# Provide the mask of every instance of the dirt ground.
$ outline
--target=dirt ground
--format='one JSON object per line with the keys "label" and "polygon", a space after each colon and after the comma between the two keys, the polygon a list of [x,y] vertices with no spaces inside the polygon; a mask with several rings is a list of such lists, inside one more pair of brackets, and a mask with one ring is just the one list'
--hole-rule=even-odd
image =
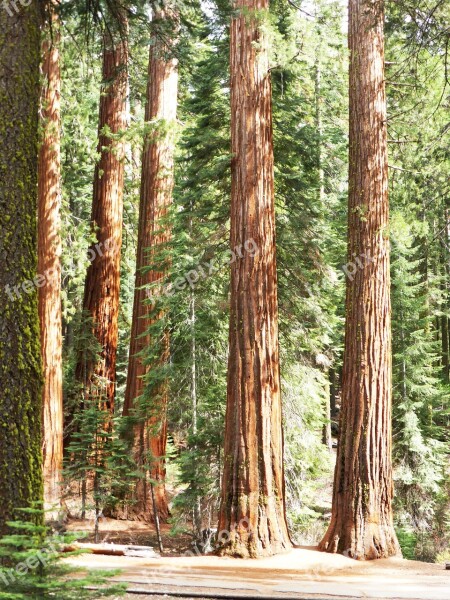
{"label": "dirt ground", "polygon": [[[99,525],[99,542],[142,546],[150,546],[159,552],[157,537],[154,525],[144,522],[125,520],[119,520],[108,518],[101,518]],[[166,524],[161,524],[161,535],[165,556],[178,556],[189,549],[193,538],[187,534],[179,533],[175,536],[171,534],[171,526]],[[85,534],[81,541],[90,542],[94,542],[94,521],[90,519],[83,520],[79,519],[69,519],[66,525],[67,531],[71,533],[78,532]]]}
{"label": "dirt ground", "polygon": [[[331,555],[319,552],[313,547],[294,548],[290,553],[260,560],[248,560],[202,556],[174,555],[174,549],[169,549],[169,554],[153,559],[84,555],[68,559],[78,566],[105,569],[121,569],[118,579],[127,583],[128,590],[134,594],[127,594],[127,598],[136,600],[153,597],[210,598],[253,598],[290,600],[316,598],[342,600],[354,598],[416,600],[450,600],[450,571],[446,571],[443,565],[423,563],[395,558],[364,562],[357,561],[338,555]],[[152,537],[143,524],[135,523],[136,532],[127,532],[131,539],[141,541],[147,536]],[[126,540],[117,532],[111,532],[110,541],[116,534],[122,544]],[[165,532],[166,540],[171,537]]]}

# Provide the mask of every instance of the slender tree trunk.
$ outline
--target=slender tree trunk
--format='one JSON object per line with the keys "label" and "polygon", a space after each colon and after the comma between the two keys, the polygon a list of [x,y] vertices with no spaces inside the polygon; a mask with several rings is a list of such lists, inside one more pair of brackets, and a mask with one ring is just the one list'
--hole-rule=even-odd
{"label": "slender tree trunk", "polygon": [[47,22],[42,48],[42,72],[44,80],[41,101],[41,114],[43,134],[39,152],[38,205],[38,273],[45,276],[45,284],[39,288],[39,310],[44,377],[43,396],[43,451],[44,501],[47,509],[60,505],[63,452],[63,406],[62,383],[62,325],[61,302],[61,266],[60,209],[61,205],[60,164],[60,105],[59,18],[51,4],[51,24]]}
{"label": "slender tree trunk", "polygon": [[[443,209],[442,219],[443,221],[442,227],[440,227],[441,232],[440,255],[441,259],[442,275],[441,285],[443,304],[443,310],[446,314],[449,309],[448,295],[449,287],[449,271],[448,232],[449,222],[447,209]],[[441,315],[441,321],[440,325],[441,335],[442,362],[444,381],[449,382],[450,361],[449,350],[449,320],[447,314]]]}
{"label": "slender tree trunk", "polygon": [[330,416],[335,417],[337,413],[337,401],[336,403],[338,392],[338,374],[334,368],[330,367],[329,371],[330,393]]}
{"label": "slender tree trunk", "polygon": [[346,322],[340,433],[334,483],[332,517],[329,528],[319,548],[326,551],[344,553],[356,559],[374,559],[398,554],[399,547],[393,526],[392,505],[393,488],[391,454],[391,319],[388,228],[389,221],[387,165],[386,106],[384,79],[384,14],[382,1],[350,0],[349,26],[350,72],[349,206],[348,243],[349,259],[358,265],[355,274],[347,279]]}
{"label": "slender tree trunk", "polygon": [[[135,492],[135,507],[130,511],[140,518],[148,519],[153,510],[150,494],[148,476],[154,483],[154,495],[160,521],[165,522],[169,515],[165,486],[165,461],[167,429],[166,411],[168,398],[168,384],[164,381],[151,390],[152,399],[142,398],[145,387],[145,375],[152,367],[145,366],[142,353],[152,345],[158,345],[159,351],[154,367],[159,368],[169,362],[169,334],[163,327],[160,340],[150,339],[149,328],[165,317],[164,313],[153,314],[155,309],[148,297],[149,293],[158,301],[162,283],[167,275],[167,266],[163,264],[159,270],[155,265],[159,253],[171,241],[171,232],[164,221],[172,203],[174,148],[173,128],[176,121],[178,81],[178,61],[173,55],[174,37],[168,43],[167,39],[175,33],[177,18],[160,11],[155,14],[153,43],[150,47],[146,111],[145,121],[154,125],[145,142],[143,156],[135,290],[128,374],[124,410],[124,416],[133,415],[137,421],[133,434],[133,443],[137,464],[147,470],[149,454],[152,465],[144,478],[138,481]],[[157,28],[164,23],[168,26],[163,36],[157,32]],[[167,29],[174,29],[168,35]]]}
{"label": "slender tree trunk", "polygon": [[[319,183],[318,198],[319,206],[322,207],[325,199],[325,178],[323,164],[323,128],[322,119],[321,96],[322,66],[321,62],[322,48],[322,40],[319,27],[318,34],[319,39],[316,50],[315,69],[315,122],[317,133],[318,142],[317,163],[318,177]],[[330,382],[329,373],[326,373],[327,383],[324,410],[324,422],[322,432],[322,441],[331,453],[332,450],[331,421],[331,413]]]}
{"label": "slender tree trunk", "polygon": [[327,447],[330,452],[332,452],[332,441],[331,418],[331,393],[330,391],[331,387],[329,379],[329,373],[326,374],[327,382],[325,400],[325,421],[323,425],[322,432],[322,443]]}
{"label": "slender tree trunk", "polygon": [[88,253],[90,262],[86,277],[83,308],[92,328],[92,333],[101,349],[100,356],[96,356],[91,349],[80,353],[76,372],[77,380],[83,383],[85,397],[97,398],[99,407],[108,410],[112,416],[114,409],[119,303],[120,273],[120,258],[121,254],[125,143],[120,139],[112,139],[110,134],[117,134],[126,130],[127,124],[127,65],[128,61],[127,24],[123,17],[120,31],[116,31],[117,25],[109,29],[104,35],[103,60],[103,84],[100,100],[98,153],[101,157],[95,168],[92,213],[91,221],[96,235],[96,242],[91,245]]}
{"label": "slender tree trunk", "polygon": [[[194,290],[190,291],[190,318],[191,340],[191,391],[192,413],[192,432],[195,437],[198,432],[198,409],[197,386],[197,351],[196,328],[196,317],[195,294]],[[200,537],[202,530],[203,522],[200,497],[197,495],[195,499],[193,511],[193,520],[194,532],[197,537]],[[191,485],[196,486],[196,482],[192,481]],[[191,221],[191,233],[192,231],[192,219]],[[196,445],[193,449],[196,450]]]}
{"label": "slender tree trunk", "polygon": [[[277,278],[275,248],[274,176],[272,128],[271,85],[266,37],[259,22],[268,11],[268,0],[238,0],[235,4],[236,13],[231,22],[231,123],[232,145],[231,248],[239,255],[231,268],[231,301],[227,401],[223,478],[219,516],[219,531],[226,531],[229,538],[220,549],[221,554],[246,557],[255,557],[287,551],[291,547],[285,516],[282,421],[279,364]],[[257,254],[244,251],[249,240],[259,248]]]}
{"label": "slender tree trunk", "polygon": [[0,9],[0,145],[0,254],[1,258],[0,281],[0,536],[6,531],[5,521],[25,517],[14,510],[43,499],[41,447],[42,369],[39,336],[38,301],[37,287],[42,281],[36,276],[37,262],[37,173],[40,37],[39,3],[34,0],[28,6],[16,11],[5,8]]}

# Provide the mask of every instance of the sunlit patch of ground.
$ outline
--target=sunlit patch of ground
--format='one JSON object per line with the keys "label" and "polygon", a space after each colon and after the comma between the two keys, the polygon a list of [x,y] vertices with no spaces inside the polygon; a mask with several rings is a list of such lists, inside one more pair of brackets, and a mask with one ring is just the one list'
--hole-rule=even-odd
{"label": "sunlit patch of ground", "polygon": [[118,579],[125,581],[134,589],[165,591],[169,595],[175,591],[182,591],[187,594],[192,592],[198,597],[213,595],[236,597],[238,595],[267,598],[332,598],[342,600],[347,598],[441,600],[450,600],[450,571],[445,571],[443,565],[431,564],[394,558],[375,561],[360,562],[342,556],[322,553],[313,548],[298,548],[288,554],[257,560],[242,560],[210,556],[188,557],[163,557],[151,560],[135,558],[86,555],[70,559],[80,565],[95,568],[111,568],[123,570]]}

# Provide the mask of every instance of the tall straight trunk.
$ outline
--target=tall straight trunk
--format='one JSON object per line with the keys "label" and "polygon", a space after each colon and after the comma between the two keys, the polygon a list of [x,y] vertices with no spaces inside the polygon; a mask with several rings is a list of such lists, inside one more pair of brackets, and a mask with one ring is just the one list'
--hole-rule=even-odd
{"label": "tall straight trunk", "polygon": [[337,410],[337,401],[339,382],[339,375],[333,367],[330,367],[329,371],[330,393],[330,413],[332,417],[336,416]]}
{"label": "tall straight trunk", "polygon": [[[449,255],[448,248],[449,238],[448,234],[449,226],[448,210],[445,208],[442,215],[443,224],[440,228],[441,233],[440,254],[442,273],[441,287],[443,300],[443,309],[444,313],[448,312],[449,304],[448,298],[449,286]],[[441,333],[442,364],[444,381],[449,382],[450,361],[449,350],[449,319],[447,314],[443,314],[441,317],[440,329]]]}
{"label": "tall straight trunk", "polygon": [[[163,366],[169,361],[169,334],[164,329],[159,340],[151,339],[148,329],[160,319],[165,319],[164,313],[153,314],[154,308],[148,298],[149,292],[157,300],[162,288],[157,284],[163,282],[167,274],[167,266],[154,267],[159,253],[171,240],[171,230],[164,221],[172,203],[174,152],[173,128],[176,122],[178,79],[178,61],[173,55],[177,25],[177,16],[159,11],[154,15],[153,24],[155,28],[166,25],[164,37],[156,32],[150,47],[145,121],[153,123],[152,131],[148,134],[143,151],[136,275],[129,363],[124,409],[124,416],[133,415],[137,421],[133,434],[133,445],[137,464],[146,471],[145,476],[137,482],[132,513],[147,520],[153,511],[148,478],[154,481],[154,495],[160,521],[166,521],[169,515],[165,486],[165,461],[167,429],[166,411],[168,398],[168,384],[164,381],[151,390],[152,396],[151,400],[142,398],[145,387],[145,375],[152,366],[144,364],[143,352],[152,345],[158,345],[155,368]],[[151,465],[148,470],[149,456]]]}
{"label": "tall straight trunk", "polygon": [[[318,29],[318,43],[316,48],[315,69],[315,123],[318,141],[317,156],[317,165],[319,189],[318,192],[318,205],[321,209],[325,200],[325,175],[323,165],[323,134],[322,111],[322,66],[321,62],[322,48],[322,39],[319,27]],[[323,443],[331,453],[332,450],[331,411],[330,385],[329,372],[326,373],[327,383],[324,410],[324,422],[322,430],[322,439]]]}
{"label": "tall straight trunk", "polygon": [[[282,419],[279,364],[277,280],[275,246],[274,179],[271,86],[266,36],[260,22],[268,12],[268,0],[238,0],[235,4],[236,13],[231,22],[230,58],[231,84],[232,181],[231,202],[231,247],[239,256],[231,266],[231,295],[226,423],[225,431],[224,467],[219,518],[219,531],[226,531],[230,539],[221,545],[220,554],[247,557],[271,555],[290,549],[290,544],[285,515]],[[249,240],[259,249],[257,253],[245,252]]]}
{"label": "tall straight trunk", "polygon": [[37,262],[37,168],[40,42],[39,3],[35,0],[18,11],[1,8],[0,15],[0,148],[0,341],[0,536],[5,532],[7,520],[22,519],[25,515],[15,512],[16,508],[29,507],[31,503],[42,499],[42,471],[41,448],[42,369],[39,336],[38,301],[37,287],[41,280],[36,276]]}
{"label": "tall straight trunk", "polygon": [[120,139],[112,139],[112,135],[125,131],[127,124],[127,65],[128,61],[127,24],[123,17],[120,26],[114,23],[103,36],[103,82],[100,100],[98,153],[100,157],[95,169],[91,222],[96,234],[96,240],[89,249],[90,264],[86,275],[83,309],[92,326],[92,333],[101,349],[100,356],[94,356],[91,348],[80,353],[76,374],[77,380],[83,383],[85,395],[98,400],[99,407],[108,411],[112,416],[114,409],[118,328],[123,199],[125,143]]}
{"label": "tall straight trunk", "polygon": [[349,201],[348,244],[349,261],[355,261],[357,267],[353,276],[347,278],[346,321],[339,445],[335,473],[331,524],[319,548],[326,551],[344,553],[356,559],[374,559],[398,554],[399,547],[393,526],[392,505],[393,488],[391,454],[391,318],[388,227],[389,223],[386,106],[384,78],[384,18],[383,1],[350,0],[349,24],[350,76]]}
{"label": "tall straight trunk", "polygon": [[[190,322],[191,344],[191,383],[190,387],[192,408],[192,433],[194,437],[198,435],[198,408],[197,385],[197,351],[196,328],[196,313],[195,292],[191,289],[190,296]],[[200,497],[197,495],[194,502],[193,515],[193,520],[194,532],[197,537],[201,536],[203,523]],[[192,480],[191,485],[195,490],[196,482]],[[192,218],[191,220],[191,234],[192,232]],[[193,450],[197,450],[196,445]]]}
{"label": "tall straight trunk", "polygon": [[38,274],[45,274],[45,284],[39,288],[39,310],[44,378],[43,395],[43,451],[44,501],[47,509],[60,505],[61,477],[63,454],[63,405],[62,382],[62,324],[61,301],[61,266],[60,209],[61,205],[60,132],[60,92],[59,19],[54,5],[50,4],[51,15],[45,26],[45,37],[42,44],[42,66],[43,84],[41,98],[41,114],[43,135],[39,151],[38,176]]}

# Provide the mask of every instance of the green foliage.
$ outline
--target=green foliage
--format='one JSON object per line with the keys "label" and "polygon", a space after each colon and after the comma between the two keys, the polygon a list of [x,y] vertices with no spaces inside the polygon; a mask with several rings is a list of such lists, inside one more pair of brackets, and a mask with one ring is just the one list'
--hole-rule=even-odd
{"label": "green foliage", "polygon": [[286,426],[285,431],[285,470],[288,516],[293,537],[300,543],[318,543],[327,525],[322,516],[329,510],[328,499],[326,491],[332,474],[332,460],[329,452],[322,442],[322,429],[324,422],[324,398],[327,388],[324,374],[314,367],[297,365],[287,372],[283,382],[284,414]]}
{"label": "green foliage", "polygon": [[417,544],[417,534],[411,531],[401,528],[397,528],[396,531],[397,536],[402,552],[403,558],[410,560],[416,559],[415,552]]}
{"label": "green foliage", "polygon": [[[446,89],[440,25],[445,8],[436,7],[436,14],[429,14],[422,27],[419,20],[405,18],[405,6],[390,4],[387,19],[387,77],[390,153],[390,175],[392,263],[394,442],[396,520],[411,538],[416,538],[414,553],[416,559],[432,561],[448,540],[448,534],[440,527],[442,506],[449,506],[445,474],[448,468],[448,419],[450,387],[447,368],[448,352],[447,348],[449,311],[448,232],[448,182],[449,172],[447,129],[449,97]],[[427,9],[419,2],[415,10],[422,16]]]}
{"label": "green foliage", "polygon": [[[76,556],[80,552],[63,552],[63,548],[79,538],[80,534],[61,535],[53,533],[46,527],[35,523],[43,520],[43,510],[36,508],[16,510],[26,515],[27,521],[19,520],[7,523],[11,531],[0,539],[0,599],[5,600],[76,600],[105,597],[117,598],[125,593],[124,584],[108,584],[108,579],[118,574],[117,570],[106,572],[98,570],[94,572],[75,567],[62,559]],[[99,587],[94,591],[90,587]]]}

